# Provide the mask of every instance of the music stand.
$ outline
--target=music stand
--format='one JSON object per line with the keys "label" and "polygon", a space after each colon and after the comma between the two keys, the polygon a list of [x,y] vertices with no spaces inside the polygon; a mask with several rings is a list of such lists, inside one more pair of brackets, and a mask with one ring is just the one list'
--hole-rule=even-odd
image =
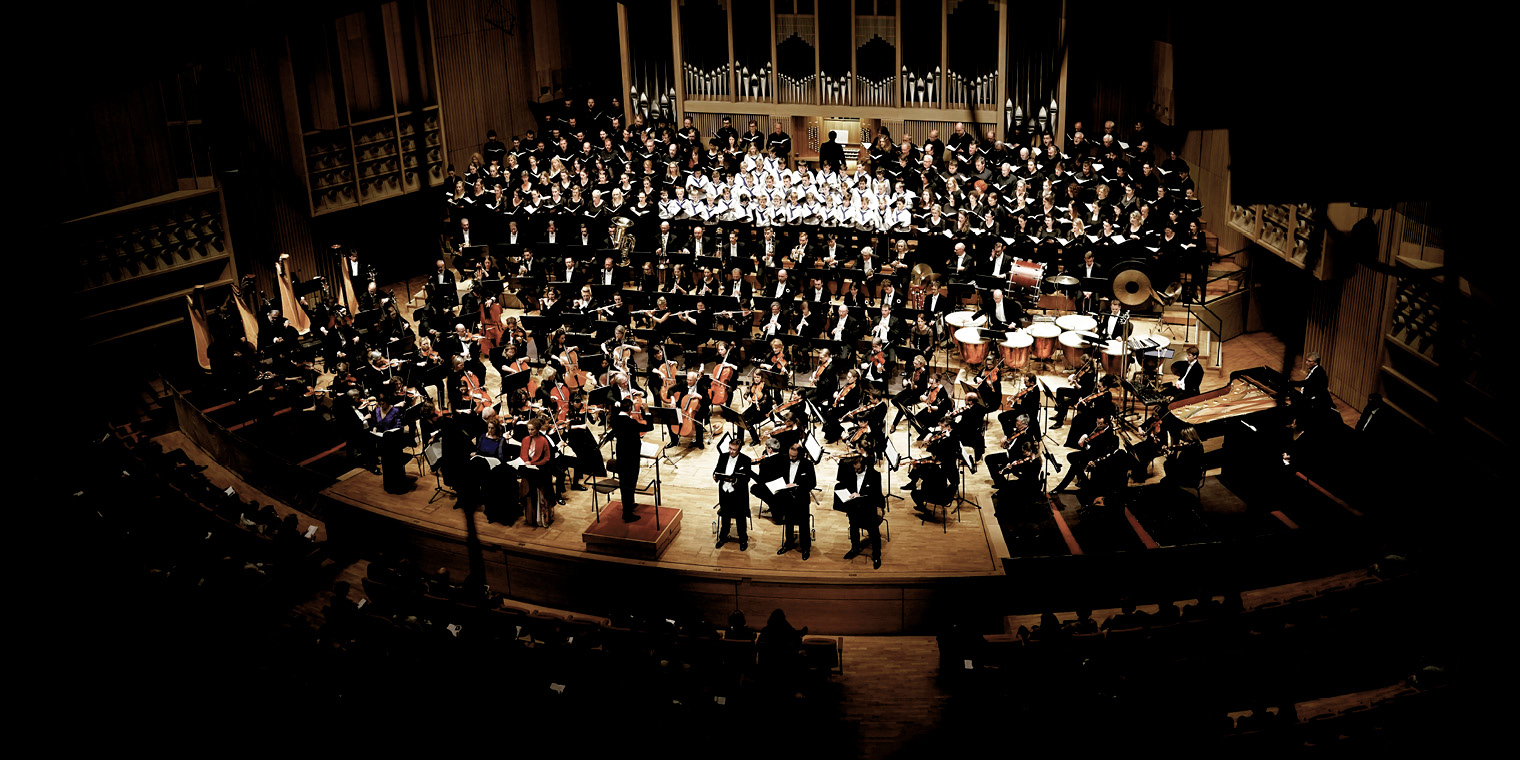
{"label": "music stand", "polygon": [[[722,420],[730,423],[735,427],[749,434],[756,444],[760,443],[759,434],[749,422],[745,420],[741,413],[724,404],[716,407]],[[726,431],[721,438],[726,439],[732,434]],[[718,446],[718,451],[725,451],[721,442]]]}
{"label": "music stand", "polygon": [[677,462],[664,453],[666,440],[665,431],[678,423],[679,410],[674,407],[658,407],[646,405],[644,414],[651,424],[661,429],[661,440],[660,457],[670,462],[672,466],[678,469]]}
{"label": "music stand", "polygon": [[896,498],[903,501],[904,498],[894,493],[891,487],[891,473],[897,470],[902,459],[900,454],[887,436],[884,444],[883,455],[888,465],[887,474],[887,497],[886,510],[890,512],[890,498]]}
{"label": "music stand", "polygon": [[432,504],[436,499],[445,494],[457,497],[457,493],[444,486],[437,465],[442,458],[442,444],[441,440],[424,447],[422,456],[435,476],[435,492],[427,504]]}

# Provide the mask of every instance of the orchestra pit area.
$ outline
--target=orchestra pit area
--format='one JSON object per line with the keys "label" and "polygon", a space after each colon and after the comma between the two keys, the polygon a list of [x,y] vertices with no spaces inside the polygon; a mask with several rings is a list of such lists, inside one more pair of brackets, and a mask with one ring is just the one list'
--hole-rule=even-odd
{"label": "orchestra pit area", "polygon": [[[74,274],[79,328],[108,368],[97,409],[79,409],[57,513],[71,544],[54,595],[89,593],[58,616],[56,698],[98,717],[101,736],[157,735],[170,747],[311,746],[332,741],[437,748],[466,731],[516,751],[605,752],[637,743],[656,751],[875,758],[1140,746],[1297,754],[1459,746],[1472,732],[1485,653],[1465,621],[1485,611],[1481,510],[1506,448],[1491,363],[1496,303],[1431,188],[1364,156],[1397,141],[1374,134],[1339,146],[1345,160],[1312,183],[1275,165],[1284,126],[1220,94],[1271,69],[1248,43],[1178,9],[1128,24],[1129,6],[1025,8],[999,0],[685,0],[664,4],[391,0],[335,9],[278,6],[259,21],[117,20],[136,39],[220,39],[139,59],[105,31],[85,35],[127,63],[79,100],[75,173],[109,191],[56,218]],[[1350,76],[1342,62],[1284,62],[1292,87],[1333,124],[1360,112],[1305,83]]]}

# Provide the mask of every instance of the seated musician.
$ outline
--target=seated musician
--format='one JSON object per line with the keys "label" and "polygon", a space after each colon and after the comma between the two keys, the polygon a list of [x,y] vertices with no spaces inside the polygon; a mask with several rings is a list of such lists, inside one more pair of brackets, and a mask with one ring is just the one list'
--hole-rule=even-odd
{"label": "seated musician", "polygon": [[[688,370],[684,384],[678,384],[671,392],[672,405],[683,410],[682,415],[690,414],[693,420],[693,440],[690,445],[698,449],[704,449],[703,441],[710,411],[707,404],[709,379],[695,370]],[[672,436],[673,440],[665,448],[673,448],[679,445],[679,436]],[[688,413],[686,400],[695,397],[695,406]],[[685,425],[684,420],[677,427]]]}
{"label": "seated musician", "polygon": [[1088,476],[1086,470],[1088,465],[1101,461],[1108,456],[1119,450],[1117,435],[1109,428],[1109,418],[1105,416],[1095,418],[1093,430],[1076,441],[1077,450],[1067,455],[1069,466],[1064,478],[1052,493],[1063,493],[1073,480],[1080,477],[1085,485]]}
{"label": "seated musician", "polygon": [[1067,438],[1066,447],[1075,447],[1074,443],[1093,428],[1097,419],[1111,417],[1117,409],[1112,393],[1119,385],[1116,377],[1109,375],[1104,375],[1093,393],[1078,400],[1073,407],[1076,411]]}
{"label": "seated musician", "polygon": [[1003,451],[988,456],[986,461],[994,489],[1001,489],[1016,483],[1026,487],[1020,491],[1032,496],[1040,494],[1040,469],[1038,440],[1029,436],[1012,437]]}
{"label": "seated musician", "polygon": [[759,326],[762,337],[773,339],[780,335],[788,333],[788,315],[782,310],[782,300],[772,300],[766,314]]}
{"label": "seated musician", "polygon": [[920,403],[920,398],[928,392],[929,374],[924,355],[914,356],[911,372],[905,376],[903,385],[898,394],[893,397],[892,403],[898,410],[891,424],[890,432],[895,433],[902,418],[907,412],[907,407]]}
{"label": "seated musician", "polygon": [[876,319],[871,322],[870,335],[875,339],[889,344],[895,339],[900,327],[900,320],[892,314],[893,309],[883,303]]}
{"label": "seated musician", "polygon": [[983,430],[987,407],[982,404],[978,393],[970,392],[965,395],[963,405],[951,412],[948,416],[956,438],[972,449],[974,461],[981,461],[985,448],[985,438]]}
{"label": "seated musician", "polygon": [[1096,330],[1104,339],[1122,339],[1127,317],[1123,311],[1121,302],[1117,299],[1108,299],[1109,311],[1100,316]]}
{"label": "seated musician", "polygon": [[1179,378],[1174,382],[1173,387],[1166,390],[1169,395],[1175,398],[1189,398],[1200,394],[1204,370],[1199,361],[1199,350],[1195,347],[1190,347],[1185,350],[1185,359],[1186,365],[1179,374]]}
{"label": "seated musician", "polygon": [[886,348],[886,340],[880,337],[875,337],[872,341],[871,353],[861,365],[862,379],[870,387],[882,394],[886,393],[888,379],[891,371],[891,367]]}
{"label": "seated musician", "polygon": [[791,302],[797,293],[789,280],[788,269],[782,268],[775,271],[773,282],[764,288],[763,297],[776,302]]}
{"label": "seated musician", "polygon": [[916,440],[923,440],[928,434],[928,430],[945,416],[953,401],[952,395],[949,389],[944,387],[942,380],[936,376],[932,376],[929,381],[928,391],[921,396],[918,400],[926,406],[915,415],[915,419],[923,430]]}
{"label": "seated musician", "polygon": [[1090,354],[1085,354],[1082,365],[1070,375],[1075,386],[1056,389],[1056,404],[1050,419],[1054,419],[1049,429],[1058,429],[1063,426],[1068,409],[1078,401],[1091,395],[1097,386],[1097,360]]}
{"label": "seated musician", "polygon": [[824,415],[826,420],[824,430],[826,443],[837,442],[843,431],[842,418],[859,406],[859,402],[862,395],[859,370],[851,368],[847,373],[836,392],[826,400],[820,410]]}
{"label": "seated musician", "polygon": [[973,318],[988,316],[988,328],[995,330],[1018,329],[1024,316],[1024,310],[1015,302],[1005,299],[1005,291],[996,288],[992,293],[990,303],[985,303],[973,316]]}
{"label": "seated musician", "polygon": [[856,329],[851,318],[849,305],[841,304],[837,309],[836,314],[829,319],[826,328],[826,334],[829,340],[845,344],[845,353],[849,352],[849,344],[855,340],[856,334]]}
{"label": "seated musician", "polygon": [[837,367],[829,349],[821,348],[819,354],[817,362],[810,376],[811,388],[807,390],[806,395],[809,401],[816,405],[820,405],[832,397],[836,388]]}

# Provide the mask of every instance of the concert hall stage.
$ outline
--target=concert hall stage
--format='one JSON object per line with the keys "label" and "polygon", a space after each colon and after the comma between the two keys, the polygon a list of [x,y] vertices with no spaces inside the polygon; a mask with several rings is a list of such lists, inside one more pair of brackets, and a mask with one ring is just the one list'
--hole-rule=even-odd
{"label": "concert hall stage", "polygon": [[[434,493],[431,473],[418,480],[414,491],[398,495],[384,492],[380,476],[356,469],[322,493],[329,534],[334,541],[372,548],[388,547],[418,559],[424,569],[447,567],[457,578],[475,569],[483,572],[492,589],[515,599],[557,608],[597,612],[649,597],[681,607],[694,607],[712,619],[723,619],[736,608],[761,621],[778,607],[820,629],[849,635],[934,631],[934,618],[964,594],[997,593],[1007,552],[989,501],[985,510],[967,507],[947,524],[921,520],[909,501],[894,500],[883,531],[882,569],[873,571],[868,552],[847,562],[841,558],[850,549],[846,515],[830,508],[828,488],[816,495],[814,539],[810,559],[804,562],[797,551],[777,556],[782,528],[767,517],[755,517],[745,553],[733,541],[715,550],[716,486],[710,479],[716,451],[682,450],[679,469],[664,468],[662,516],[679,506],[683,522],[658,561],[599,554],[586,544],[585,534],[595,526],[591,491],[570,491],[567,505],[555,508],[555,521],[545,529],[488,523],[482,513],[463,514],[448,495],[428,504]],[[620,506],[602,503],[601,522],[621,525]]]}

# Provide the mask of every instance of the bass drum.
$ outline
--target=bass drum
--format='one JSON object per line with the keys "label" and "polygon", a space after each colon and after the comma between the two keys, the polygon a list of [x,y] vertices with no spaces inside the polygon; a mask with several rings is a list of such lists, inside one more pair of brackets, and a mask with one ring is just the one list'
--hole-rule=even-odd
{"label": "bass drum", "polygon": [[1133,308],[1141,307],[1149,303],[1155,295],[1151,265],[1145,262],[1130,260],[1120,262],[1111,268],[1109,274],[1112,285],[1112,296],[1126,307]]}

